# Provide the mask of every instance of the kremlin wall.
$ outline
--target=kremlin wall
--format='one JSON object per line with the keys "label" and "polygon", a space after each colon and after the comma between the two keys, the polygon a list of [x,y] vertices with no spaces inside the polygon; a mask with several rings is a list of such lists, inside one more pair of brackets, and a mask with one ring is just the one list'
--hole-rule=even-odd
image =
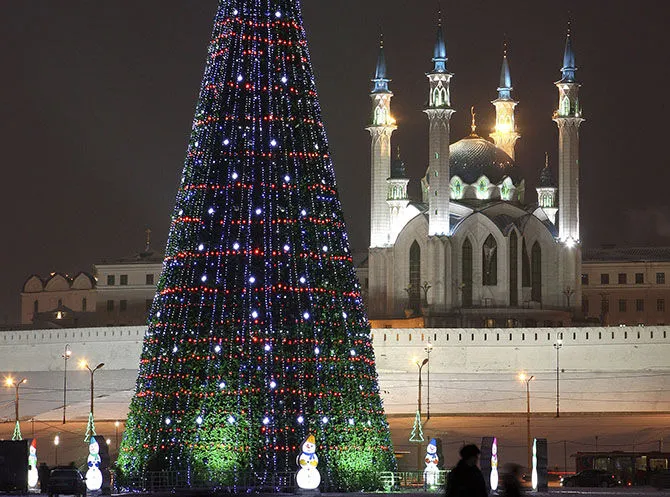
{"label": "kremlin wall", "polygon": [[[381,392],[388,415],[412,414],[417,408],[419,370],[416,362],[430,357],[422,372],[422,408],[425,413],[429,401],[431,415],[524,412],[526,408],[525,384],[517,379],[520,372],[534,376],[532,387],[533,412],[553,413],[556,409],[556,360],[559,356],[560,413],[583,412],[670,412],[670,326],[648,326],[643,327],[432,329],[372,329]],[[133,394],[145,326],[117,327],[8,331],[0,333],[0,374],[27,378],[28,382],[21,387],[21,415],[22,419],[57,420],[62,418],[64,366],[63,352],[67,343],[73,352],[68,364],[67,419],[87,419],[90,375],[77,365],[83,358],[93,365],[104,363],[104,367],[95,373],[96,420],[125,419],[128,403]],[[0,394],[0,421],[14,419],[13,389],[1,389]],[[557,353],[555,345],[559,339],[563,343]]]}

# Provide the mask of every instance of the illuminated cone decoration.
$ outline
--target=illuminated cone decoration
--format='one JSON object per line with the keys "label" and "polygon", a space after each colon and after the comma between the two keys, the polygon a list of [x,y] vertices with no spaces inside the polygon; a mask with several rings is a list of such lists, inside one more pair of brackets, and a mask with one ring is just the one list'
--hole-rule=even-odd
{"label": "illuminated cone decoration", "polygon": [[308,432],[316,436],[322,476],[339,489],[354,489],[375,486],[373,474],[396,468],[389,430],[379,393],[370,332],[354,270],[299,7],[297,0],[222,0],[218,7],[182,178],[177,194],[163,268],[144,341],[136,393],[131,405],[119,462],[124,475],[132,478],[151,470],[176,470],[230,484],[249,476],[256,481],[269,482],[271,473],[296,471],[295,459]]}

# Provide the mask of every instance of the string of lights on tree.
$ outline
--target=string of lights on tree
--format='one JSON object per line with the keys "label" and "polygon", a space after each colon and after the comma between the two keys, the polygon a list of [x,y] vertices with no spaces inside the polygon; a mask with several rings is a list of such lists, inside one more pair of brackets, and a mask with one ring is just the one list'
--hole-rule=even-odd
{"label": "string of lights on tree", "polygon": [[185,164],[172,218],[164,264],[145,337],[138,380],[119,459],[121,471],[132,478],[148,470],[186,470],[195,478],[202,475],[230,484],[249,474],[263,482],[273,473],[295,471],[295,461],[306,435],[313,434],[327,479],[343,490],[374,487],[373,473],[396,468],[389,431],[380,397],[368,323],[354,270],[299,7],[297,0],[221,0],[217,11]]}

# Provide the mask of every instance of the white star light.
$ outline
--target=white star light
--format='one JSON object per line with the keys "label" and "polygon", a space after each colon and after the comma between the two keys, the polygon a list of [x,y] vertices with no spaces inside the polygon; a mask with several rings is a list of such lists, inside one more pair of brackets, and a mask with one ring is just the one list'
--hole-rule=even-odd
{"label": "white star light", "polygon": [[237,172],[233,172],[231,176],[233,180],[236,180],[239,176]]}
{"label": "white star light", "polygon": [[286,83],[288,79],[286,78],[288,77],[284,76],[281,78],[281,82],[284,83]]}
{"label": "white star light", "polygon": [[270,421],[268,417],[266,416],[263,420],[263,424],[266,425],[268,425]]}
{"label": "white star light", "polygon": [[199,415],[196,419],[196,423],[199,425],[201,425],[203,422],[203,418],[200,416]]}
{"label": "white star light", "polygon": [[214,349],[216,353],[218,353],[222,350],[221,349],[220,345],[216,345],[215,349]]}
{"label": "white star light", "polygon": [[274,139],[272,139],[270,143],[270,144],[272,147],[276,147],[277,145],[277,141]]}
{"label": "white star light", "polygon": [[204,282],[208,281],[207,280],[207,276],[205,275],[204,275],[201,277],[201,281]]}
{"label": "white star light", "polygon": [[225,382],[220,382],[219,384],[219,388],[222,389],[224,389],[226,386]]}
{"label": "white star light", "polygon": [[300,281],[300,283],[304,284],[306,282],[306,278],[304,277],[305,276],[301,277],[299,281]]}
{"label": "white star light", "polygon": [[231,424],[234,424],[235,423],[235,419],[231,414],[228,418],[228,422]]}
{"label": "white star light", "polygon": [[271,350],[271,346],[269,344],[265,344],[264,349],[267,353],[268,352]]}
{"label": "white star light", "polygon": [[303,317],[305,319],[309,319],[310,315],[308,312],[304,312]]}
{"label": "white star light", "polygon": [[233,249],[235,250],[239,250],[240,246],[239,243],[235,242],[233,245]]}
{"label": "white star light", "polygon": [[224,139],[223,143],[225,146],[229,145],[230,141],[229,139]]}
{"label": "white star light", "polygon": [[171,419],[170,418],[166,418],[165,420],[165,424],[168,425],[172,424],[171,423]]}
{"label": "white star light", "polygon": [[252,318],[256,319],[258,317],[258,313],[257,311],[253,311],[251,314]]}
{"label": "white star light", "polygon": [[249,283],[253,283],[251,284],[255,283],[256,279],[254,276],[251,276],[249,279]]}
{"label": "white star light", "polygon": [[297,421],[300,425],[301,424],[304,422],[304,418],[301,414],[300,416],[298,416]]}
{"label": "white star light", "polygon": [[204,245],[202,244],[201,244],[198,246],[198,250],[201,251],[205,250],[204,249]]}
{"label": "white star light", "polygon": [[325,424],[327,424],[329,420],[328,417],[324,416],[322,419],[322,423]]}
{"label": "white star light", "polygon": [[269,385],[271,389],[277,388],[276,387],[277,385],[275,381],[273,380],[272,380]]}

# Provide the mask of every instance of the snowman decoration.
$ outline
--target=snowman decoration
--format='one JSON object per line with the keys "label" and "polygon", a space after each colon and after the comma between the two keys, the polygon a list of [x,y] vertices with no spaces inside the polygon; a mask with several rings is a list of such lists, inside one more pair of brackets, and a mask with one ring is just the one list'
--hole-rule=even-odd
{"label": "snowman decoration", "polygon": [[32,439],[31,443],[29,447],[28,466],[28,484],[30,488],[36,488],[38,481],[37,459],[36,448],[36,439]]}
{"label": "snowman decoration", "polygon": [[437,441],[433,437],[428,444],[426,450],[425,462],[426,466],[424,470],[424,481],[426,486],[433,486],[437,485],[438,480],[439,468],[438,470],[439,457],[437,453]]}
{"label": "snowman decoration", "polygon": [[99,454],[100,448],[98,443],[94,437],[91,436],[89,446],[89,454],[87,460],[88,469],[86,473],[86,483],[87,489],[92,491],[99,490],[102,486],[103,480],[103,476],[100,470],[101,459]]}
{"label": "snowman decoration", "polygon": [[315,452],[316,448],[315,439],[314,435],[309,435],[302,445],[302,452],[297,459],[297,463],[300,468],[297,474],[296,479],[299,488],[305,490],[313,490],[317,489],[321,481],[321,477],[317,468],[318,462],[318,457]]}

